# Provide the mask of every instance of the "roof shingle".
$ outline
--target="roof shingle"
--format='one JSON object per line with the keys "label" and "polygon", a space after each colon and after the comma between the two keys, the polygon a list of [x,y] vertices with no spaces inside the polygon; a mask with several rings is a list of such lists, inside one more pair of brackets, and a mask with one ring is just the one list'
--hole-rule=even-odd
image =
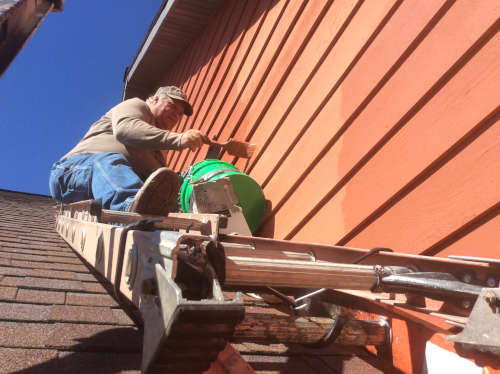
{"label": "roof shingle", "polygon": [[125,313],[108,293],[109,285],[101,284],[102,279],[91,271],[54,230],[54,219],[57,211],[56,204],[47,196],[36,195],[0,190],[0,363],[0,373],[53,373],[62,372],[95,373],[136,373],[140,371],[142,336]]}

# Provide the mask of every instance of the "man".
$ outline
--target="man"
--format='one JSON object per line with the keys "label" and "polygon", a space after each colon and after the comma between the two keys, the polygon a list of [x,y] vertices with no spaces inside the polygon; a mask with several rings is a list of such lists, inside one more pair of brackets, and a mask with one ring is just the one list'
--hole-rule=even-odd
{"label": "man", "polygon": [[191,116],[193,110],[182,90],[173,86],[161,87],[145,102],[137,98],[127,100],[114,107],[95,123],[75,147],[52,166],[49,182],[51,195],[57,201],[67,203],[91,199],[101,200],[103,208],[147,214],[167,215],[176,204],[179,185],[179,180],[177,174],[165,167],[161,150],[167,149],[180,150],[187,148],[193,151],[209,141],[208,137],[199,130],[189,130],[184,133],[175,133],[170,131],[183,115]]}

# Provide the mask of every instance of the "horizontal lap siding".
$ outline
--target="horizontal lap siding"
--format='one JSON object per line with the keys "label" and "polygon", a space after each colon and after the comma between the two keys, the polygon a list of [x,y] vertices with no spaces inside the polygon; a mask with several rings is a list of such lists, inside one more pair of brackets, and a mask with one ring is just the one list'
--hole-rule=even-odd
{"label": "horizontal lap siding", "polygon": [[[217,93],[221,92],[221,86],[228,76],[228,71],[238,49],[243,34],[243,30],[237,30],[241,23],[247,25],[255,9],[256,2],[238,2],[236,7],[232,12],[230,21],[223,39],[221,39],[221,45],[223,48],[217,57],[214,62],[215,68],[211,75],[211,79],[210,86],[205,90],[205,97],[201,104],[193,115],[192,123],[194,124],[191,128],[199,129],[205,132],[209,132],[208,125],[206,120],[208,113],[214,106],[214,102],[217,96]],[[183,169],[188,165],[192,164],[198,153],[186,151],[180,158],[176,167]]]}
{"label": "horizontal lap siding", "polygon": [[[436,255],[465,254],[495,257],[493,235],[497,231],[500,193],[497,169],[500,161],[498,111],[498,94],[500,86],[499,2],[492,0],[477,2],[472,0],[419,2],[391,0],[370,1],[352,0],[318,1],[281,0],[233,1],[228,2],[162,80],[178,84],[185,90],[194,106],[195,113],[177,126],[176,132],[196,128],[223,139],[233,136],[257,144],[257,150],[250,160],[240,160],[224,153],[223,158],[245,170],[261,184],[270,203],[260,235],[294,240],[344,244],[359,247],[385,246],[408,252]],[[168,152],[166,158],[169,166],[180,171],[205,158],[207,146],[196,152]],[[482,243],[468,252],[467,245]]]}
{"label": "horizontal lap siding", "polygon": [[[243,12],[241,24],[245,27],[236,31],[236,34],[230,44],[222,66],[220,70],[224,79],[218,80],[218,87],[211,96],[210,103],[203,117],[199,122],[202,131],[211,134],[217,134],[222,127],[218,118],[224,118],[224,115],[220,115],[227,106],[235,101],[234,98],[235,85],[238,81],[237,79],[250,52],[259,30],[265,18],[260,15],[267,10],[267,6],[266,2],[255,1],[246,4],[251,7]],[[209,146],[205,146],[196,152],[192,152],[188,154],[188,158],[184,164],[188,165],[192,164],[194,160],[206,154]]]}

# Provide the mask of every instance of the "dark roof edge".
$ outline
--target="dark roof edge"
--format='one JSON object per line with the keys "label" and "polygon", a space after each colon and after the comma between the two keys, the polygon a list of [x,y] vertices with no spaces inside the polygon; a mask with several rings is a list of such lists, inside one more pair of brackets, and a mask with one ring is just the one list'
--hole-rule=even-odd
{"label": "dark roof edge", "polygon": [[124,76],[124,85],[122,95],[122,100],[124,100],[128,81],[129,82],[142,59],[149,46],[166,16],[172,7],[176,0],[163,0],[163,1],[150,26],[148,31],[132,61],[131,65],[127,67]]}
{"label": "dark roof edge", "polygon": [[50,0],[45,0],[37,2],[18,1],[8,8],[6,12],[0,13],[0,21],[1,25],[0,34],[0,77],[4,74],[10,65],[29,40],[38,29],[47,16],[54,8],[54,3]]}
{"label": "dark roof edge", "polygon": [[[8,192],[20,194],[35,196],[47,197],[51,198],[51,196],[49,195],[33,193],[19,191],[4,189],[0,188],[0,192]],[[56,203],[56,201],[53,202]]]}

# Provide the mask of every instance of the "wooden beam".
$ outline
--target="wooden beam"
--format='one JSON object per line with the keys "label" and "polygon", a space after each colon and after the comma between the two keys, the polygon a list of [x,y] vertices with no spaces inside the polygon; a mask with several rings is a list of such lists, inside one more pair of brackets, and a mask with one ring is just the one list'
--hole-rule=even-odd
{"label": "wooden beam", "polygon": [[[257,313],[247,312],[243,321],[236,326],[231,342],[248,342],[268,344],[279,343],[283,343],[314,344],[320,342],[328,333],[335,322],[333,318],[293,316]],[[340,333],[333,343],[345,345],[361,346],[370,345],[381,345],[385,344],[389,341],[387,328],[380,323],[373,321],[366,321],[349,318],[345,323]]]}
{"label": "wooden beam", "polygon": [[[254,257],[255,253],[249,252],[246,256],[232,255],[232,249],[226,246],[225,276],[224,285],[230,285],[309,288],[320,287],[336,289],[357,289],[368,290],[373,288],[377,282],[377,275],[373,266],[331,263],[326,261],[304,260],[296,259],[296,256],[292,256],[288,259],[270,257],[268,252],[266,257]],[[240,253],[240,247],[236,250]]]}

